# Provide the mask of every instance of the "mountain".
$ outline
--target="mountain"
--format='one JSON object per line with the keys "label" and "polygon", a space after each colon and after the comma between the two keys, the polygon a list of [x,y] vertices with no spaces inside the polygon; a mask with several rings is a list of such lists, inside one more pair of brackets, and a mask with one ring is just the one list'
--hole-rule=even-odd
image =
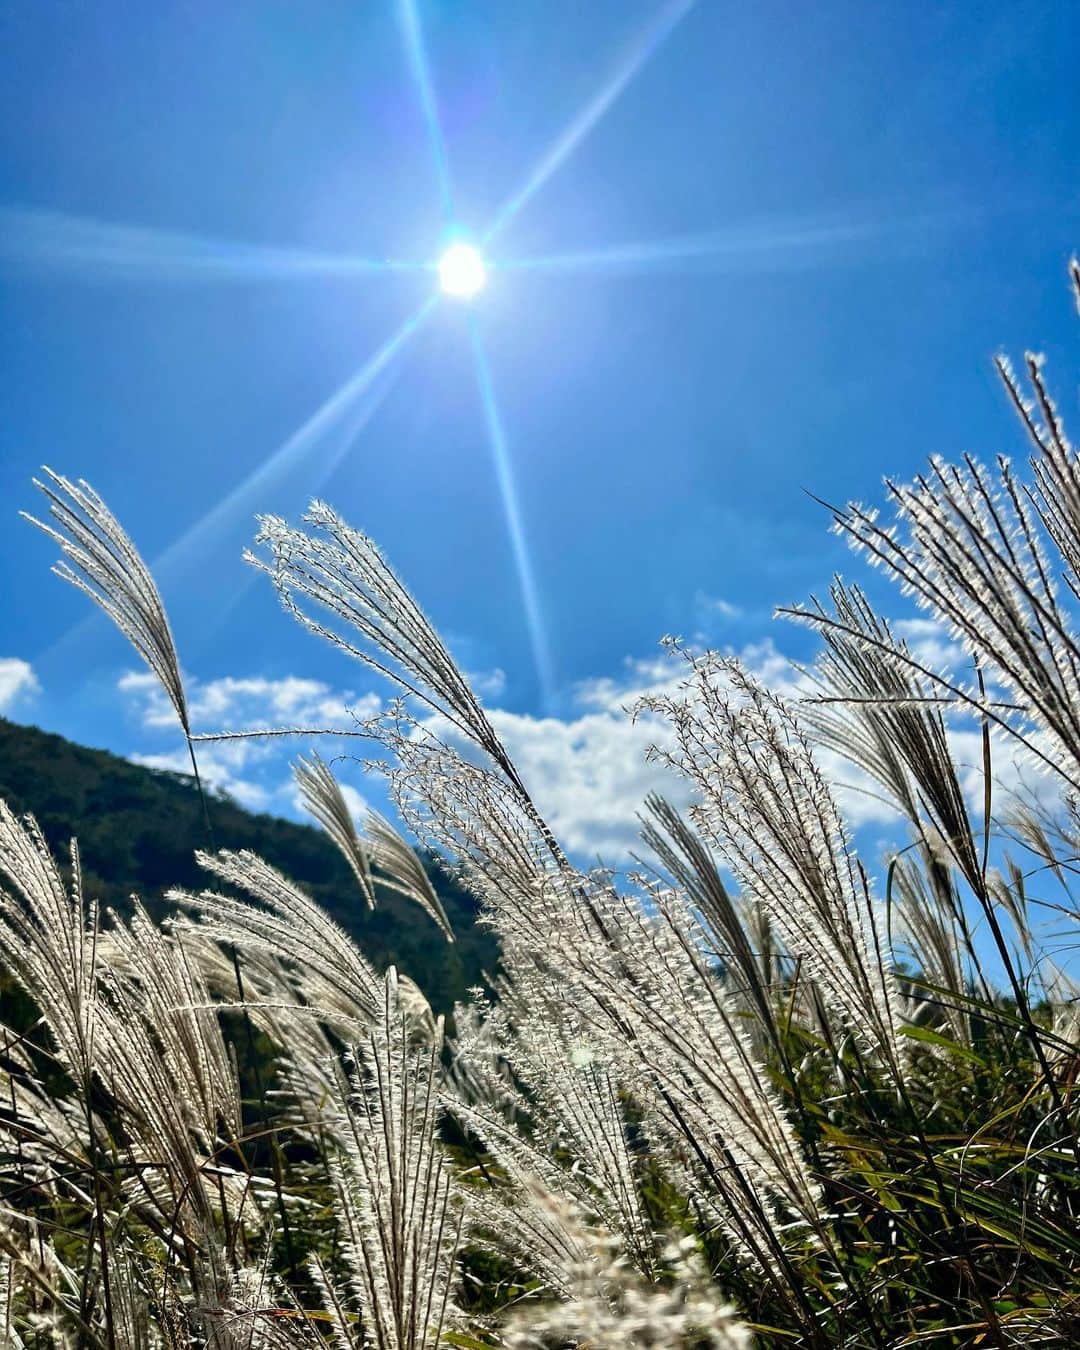
{"label": "mountain", "polygon": [[[187,775],[137,766],[110,753],[83,747],[59,736],[0,718],[0,795],[16,813],[32,812],[57,857],[66,862],[71,838],[77,836],[87,893],[120,910],[134,892],[156,916],[169,912],[163,893],[174,885],[195,891],[208,885],[208,877],[195,863],[194,850],[206,847],[205,825],[194,780]],[[343,858],[320,830],[264,814],[249,813],[227,798],[214,795],[209,801],[216,846],[255,851],[308,893],[348,931],[379,970],[392,963],[418,983],[437,1011],[446,1011],[498,964],[497,946],[491,934],[477,923],[477,901],[431,862],[428,867],[457,939],[450,945],[420,908],[383,890],[374,913],[368,909]]]}

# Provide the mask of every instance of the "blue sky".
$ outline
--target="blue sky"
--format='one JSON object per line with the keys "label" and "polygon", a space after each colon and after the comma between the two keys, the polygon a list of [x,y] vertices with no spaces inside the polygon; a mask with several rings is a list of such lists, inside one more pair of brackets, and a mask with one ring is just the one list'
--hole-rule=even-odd
{"label": "blue sky", "polygon": [[[203,724],[278,721],[374,699],[368,675],[291,626],[239,557],[261,509],[296,516],[316,492],[375,537],[496,705],[548,808],[568,825],[587,799],[589,823],[576,845],[618,851],[642,777],[638,742],[613,730],[619,702],[656,679],[656,642],[663,633],[703,634],[771,666],[774,650],[802,654],[804,638],[768,619],[773,606],[821,589],[846,558],[804,487],[829,500],[878,498],[882,474],[911,475],[930,452],[1020,453],[1023,446],[989,364],[994,350],[1044,349],[1068,415],[1076,407],[1068,357],[1076,338],[1064,264],[1080,238],[1078,8],[1065,4],[681,3],[677,0],[416,1],[445,158],[441,177],[407,45],[408,11],[391,0],[357,3],[36,3],[0,9],[0,354],[2,358],[0,696],[10,713],[86,742],[166,764],[178,747],[121,640],[48,572],[52,550],[14,516],[34,504],[30,476],[42,462],[96,485],[157,569]],[[446,238],[448,192],[455,221],[476,237],[524,195],[489,245],[490,285],[471,306],[444,300],[366,383],[356,379],[434,291],[430,267],[370,268],[364,259],[432,263]],[[485,351],[551,669],[542,679],[475,366],[473,326]],[[215,775],[252,804],[291,810],[282,757],[215,762]]]}

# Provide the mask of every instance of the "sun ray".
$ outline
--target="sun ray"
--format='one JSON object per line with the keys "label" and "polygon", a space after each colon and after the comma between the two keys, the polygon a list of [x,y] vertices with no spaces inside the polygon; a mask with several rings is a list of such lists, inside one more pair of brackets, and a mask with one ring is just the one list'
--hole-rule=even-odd
{"label": "sun ray", "polygon": [[483,239],[485,243],[494,238],[571,156],[694,5],[695,0],[667,0],[623,52],[611,76],[541,157],[520,188],[502,205]]}
{"label": "sun ray", "polygon": [[469,323],[479,393],[520,588],[525,611],[533,657],[545,712],[553,707],[554,687],[553,669],[549,643],[530,557],[513,472],[513,467],[494,390],[489,360],[476,314],[470,312]]}
{"label": "sun ray", "polygon": [[[776,269],[795,264],[800,253],[845,249],[912,225],[910,220],[898,221],[894,218],[888,222],[871,220],[759,222],[725,230],[645,242],[635,242],[533,257],[503,259],[496,265],[499,271],[640,273],[694,267],[706,270],[721,270],[729,267],[743,270],[756,261],[764,268]],[[921,228],[932,222],[923,216],[918,223]]]}
{"label": "sun ray", "polygon": [[175,566],[200,538],[218,532],[226,522],[256,505],[259,496],[322,441],[333,428],[354,412],[356,403],[379,380],[392,361],[429,318],[438,302],[433,296],[404,322],[345,384],[340,388],[291,436],[226,496],[154,560],[154,569],[159,570]]}
{"label": "sun ray", "polygon": [[71,277],[93,279],[106,275],[141,280],[172,281],[195,280],[220,281],[297,280],[321,276],[343,278],[429,270],[431,264],[394,259],[377,259],[253,245],[208,238],[33,209],[12,207],[0,208],[0,268],[13,266],[25,271],[62,272]]}
{"label": "sun ray", "polygon": [[[389,392],[391,363],[428,320],[439,301],[433,296],[408,318],[368,361],[321,405],[283,444],[151,561],[151,570],[159,582],[178,572],[245,512],[253,517],[256,510],[265,505],[266,494],[320,445],[325,445],[335,431],[329,450],[304,488],[311,493],[325,482]],[[95,610],[73,625],[36,659],[44,665],[68,649],[91,628],[100,617]],[[229,607],[235,602],[236,595],[217,586],[215,595]],[[237,583],[242,593],[248,573],[237,564]],[[214,616],[206,614],[204,632]]]}
{"label": "sun ray", "polygon": [[455,222],[452,187],[447,148],[439,117],[434,88],[416,0],[399,0],[399,13],[410,71],[420,103],[439,189],[444,219],[448,226]]}

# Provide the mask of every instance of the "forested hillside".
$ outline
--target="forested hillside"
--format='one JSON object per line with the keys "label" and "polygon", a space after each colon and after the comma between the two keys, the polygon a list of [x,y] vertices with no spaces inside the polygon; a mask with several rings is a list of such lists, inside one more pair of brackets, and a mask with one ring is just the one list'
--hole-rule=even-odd
{"label": "forested hillside", "polygon": [[[57,856],[66,858],[70,838],[78,837],[86,890],[105,904],[122,907],[130,894],[137,893],[156,916],[165,913],[164,892],[173,885],[200,890],[210,882],[193,859],[196,848],[206,848],[205,825],[193,780],[185,775],[140,767],[110,753],[83,747],[56,735],[0,718],[0,796],[18,813],[33,812]],[[437,1010],[447,1009],[497,964],[497,946],[489,933],[476,925],[476,902],[437,866],[429,867],[457,940],[448,945],[432,921],[414,905],[382,889],[375,912],[369,911],[343,858],[320,830],[267,815],[250,813],[229,800],[215,796],[210,805],[217,847],[253,850],[301,886],[351,934],[378,968],[394,963],[419,984]]]}

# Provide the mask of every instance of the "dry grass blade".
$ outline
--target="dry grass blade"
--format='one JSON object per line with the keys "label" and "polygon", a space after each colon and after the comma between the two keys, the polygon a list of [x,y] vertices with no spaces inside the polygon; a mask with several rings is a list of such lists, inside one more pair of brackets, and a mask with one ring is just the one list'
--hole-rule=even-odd
{"label": "dry grass blade", "polygon": [[375,909],[375,894],[368,850],[355,827],[353,816],[339,784],[329,767],[315,751],[306,758],[302,756],[293,764],[294,776],[304,805],[324,829],[346,860],[370,909]]}
{"label": "dry grass blade", "polygon": [[76,484],[44,467],[49,482],[34,481],[49,501],[49,513],[56,523],[54,527],[23,511],[22,516],[57,541],[67,561],[58,562],[52,570],[88,595],[111,618],[159,680],[175,710],[185,736],[190,736],[189,718],[179,663],[165,609],[149,570],[126,532],[94,489],[82,479]]}

